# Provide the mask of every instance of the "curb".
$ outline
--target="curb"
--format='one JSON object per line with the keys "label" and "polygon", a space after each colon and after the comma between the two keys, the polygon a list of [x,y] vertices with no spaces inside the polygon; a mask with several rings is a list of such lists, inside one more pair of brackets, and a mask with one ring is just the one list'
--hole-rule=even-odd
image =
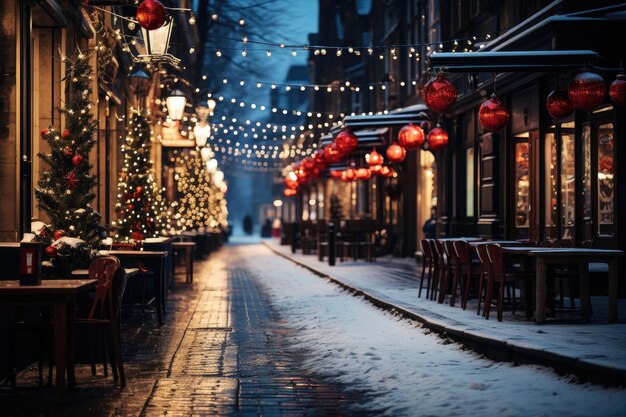
{"label": "curb", "polygon": [[560,375],[574,375],[579,378],[581,382],[591,382],[607,386],[626,386],[626,369],[618,369],[549,351],[518,345],[448,326],[436,320],[385,300],[381,297],[344,282],[336,277],[320,271],[288,255],[277,250],[266,242],[261,242],[272,252],[308,270],[318,276],[326,279],[357,297],[362,297],[374,306],[404,318],[421,323],[424,327],[436,333],[443,338],[449,338],[469,349],[493,360],[511,362],[515,364],[535,364],[549,367],[555,370]]}

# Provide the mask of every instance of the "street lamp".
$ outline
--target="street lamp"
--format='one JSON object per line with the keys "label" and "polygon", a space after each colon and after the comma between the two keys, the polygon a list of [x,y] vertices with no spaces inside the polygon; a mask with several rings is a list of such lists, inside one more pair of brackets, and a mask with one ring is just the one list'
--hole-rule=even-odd
{"label": "street lamp", "polygon": [[201,148],[205,146],[211,134],[211,128],[209,124],[202,126],[198,122],[193,129],[196,145]]}
{"label": "street lamp", "polygon": [[174,25],[172,16],[167,16],[164,24],[160,28],[152,30],[147,30],[142,27],[142,34],[146,51],[146,55],[139,55],[138,60],[142,62],[168,62],[176,66],[180,63],[180,59],[172,55],[167,53],[169,46],[172,30]]}
{"label": "street lamp", "polygon": [[166,99],[166,103],[170,119],[177,121],[182,119],[184,113],[186,102],[186,97],[184,93],[179,89],[175,89]]}

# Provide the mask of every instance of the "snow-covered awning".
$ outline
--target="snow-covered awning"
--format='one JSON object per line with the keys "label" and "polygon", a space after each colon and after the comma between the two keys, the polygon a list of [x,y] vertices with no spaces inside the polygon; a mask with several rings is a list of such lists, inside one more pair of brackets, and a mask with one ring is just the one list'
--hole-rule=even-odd
{"label": "snow-covered awning", "polygon": [[428,110],[426,106],[422,104],[418,104],[402,108],[396,109],[386,113],[373,115],[364,115],[346,116],[343,120],[345,127],[355,131],[359,129],[369,129],[384,128],[398,126],[402,126],[411,123],[418,123],[429,120]]}

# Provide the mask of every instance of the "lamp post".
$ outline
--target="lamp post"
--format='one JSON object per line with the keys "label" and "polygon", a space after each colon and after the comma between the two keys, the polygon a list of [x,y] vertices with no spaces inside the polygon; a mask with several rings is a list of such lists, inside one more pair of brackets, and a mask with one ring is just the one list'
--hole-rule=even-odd
{"label": "lamp post", "polygon": [[147,30],[142,27],[142,34],[144,41],[144,45],[147,53],[137,57],[140,62],[167,62],[171,64],[176,68],[180,62],[180,59],[172,55],[167,53],[169,46],[173,25],[173,21],[172,17],[168,15],[162,27],[152,30]]}
{"label": "lamp post", "polygon": [[179,89],[175,89],[166,99],[166,103],[170,119],[177,121],[182,120],[184,112],[187,99],[184,93]]}

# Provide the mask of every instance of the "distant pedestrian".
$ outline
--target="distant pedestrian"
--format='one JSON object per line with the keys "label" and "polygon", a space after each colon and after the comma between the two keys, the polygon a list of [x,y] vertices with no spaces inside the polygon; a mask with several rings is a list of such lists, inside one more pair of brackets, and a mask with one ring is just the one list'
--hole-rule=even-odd
{"label": "distant pedestrian", "polygon": [[250,215],[246,215],[243,220],[243,229],[244,233],[248,235],[252,235],[253,231],[253,221],[251,216]]}
{"label": "distant pedestrian", "polygon": [[435,206],[432,206],[431,209],[430,218],[426,220],[423,226],[423,231],[425,235],[425,238],[432,239],[436,238],[437,215],[437,210]]}

